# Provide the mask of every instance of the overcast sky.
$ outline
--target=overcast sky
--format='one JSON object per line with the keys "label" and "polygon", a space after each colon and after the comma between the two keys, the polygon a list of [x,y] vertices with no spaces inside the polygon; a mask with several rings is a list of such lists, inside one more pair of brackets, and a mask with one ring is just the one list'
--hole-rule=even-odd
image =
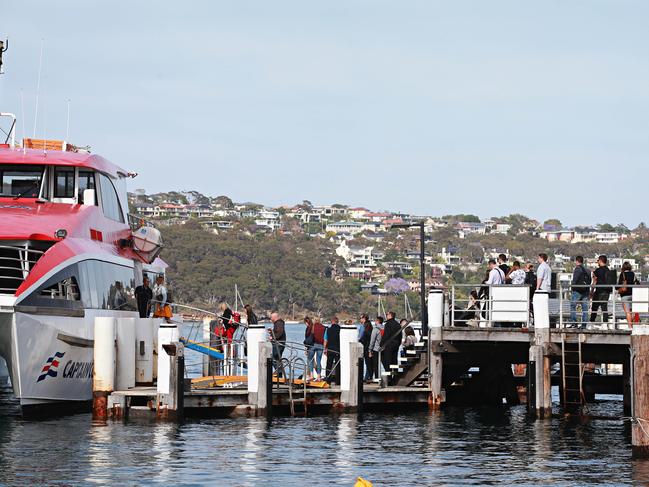
{"label": "overcast sky", "polygon": [[237,201],[254,201],[272,205],[310,200],[315,203],[340,203],[424,214],[473,213],[487,217],[519,212],[540,219],[559,217],[565,224],[624,223],[632,225],[645,221],[649,146],[649,4],[646,0],[500,1],[382,1],[378,0],[302,1],[56,1],[3,0],[0,4],[0,33],[11,38],[0,83],[0,109],[22,115],[20,92],[24,94],[25,131],[33,134],[35,93],[41,39],[45,39],[37,136],[65,138],[67,99],[71,100],[70,142],[92,146],[92,150],[141,175],[129,186],[150,192],[195,189],[212,196],[227,194]]}

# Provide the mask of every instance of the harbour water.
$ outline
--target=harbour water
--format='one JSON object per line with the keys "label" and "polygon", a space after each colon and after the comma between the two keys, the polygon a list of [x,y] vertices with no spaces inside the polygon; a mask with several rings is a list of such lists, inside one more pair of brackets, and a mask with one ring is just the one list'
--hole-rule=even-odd
{"label": "harbour water", "polygon": [[[405,412],[401,414],[366,414],[361,418],[351,415],[264,419],[195,419],[180,425],[141,420],[123,422],[93,423],[89,413],[42,421],[26,421],[20,418],[18,406],[7,387],[0,389],[0,485],[138,485],[152,483],[172,485],[263,485],[286,486],[321,485],[353,485],[356,476],[363,476],[378,485],[586,485],[603,484],[618,485],[649,482],[649,463],[632,461],[628,423],[623,420],[621,397],[603,397],[590,407],[593,419],[580,422],[557,417],[543,422],[527,418],[525,407],[447,408],[440,412]],[[298,339],[302,328],[291,326],[290,335]]]}

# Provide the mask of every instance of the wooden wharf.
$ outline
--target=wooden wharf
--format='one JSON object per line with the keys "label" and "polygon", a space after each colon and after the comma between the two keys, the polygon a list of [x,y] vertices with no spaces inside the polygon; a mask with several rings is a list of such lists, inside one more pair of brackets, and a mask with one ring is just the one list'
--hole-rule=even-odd
{"label": "wooden wharf", "polygon": [[[445,302],[442,291],[431,290],[428,300],[428,333],[389,370],[385,372],[380,383],[363,383],[362,345],[357,342],[355,326],[341,327],[340,384],[325,388],[286,379],[280,385],[274,378],[272,347],[262,324],[248,329],[247,382],[232,386],[197,387],[184,377],[183,343],[167,329],[160,330],[157,387],[138,386],[109,391],[104,410],[95,417],[116,419],[140,416],[171,420],[188,416],[266,416],[356,412],[413,408],[434,410],[447,405],[483,405],[526,404],[530,414],[540,420],[553,415],[551,387],[559,386],[560,408],[553,411],[568,414],[582,414],[584,406],[598,394],[619,394],[623,395],[625,413],[633,416],[634,453],[639,456],[649,456],[649,325],[639,324],[630,329],[582,329],[550,327],[547,297],[538,292],[534,298],[535,327],[479,327],[455,326],[444,319]],[[622,374],[612,375],[598,373],[591,364],[619,364]]]}

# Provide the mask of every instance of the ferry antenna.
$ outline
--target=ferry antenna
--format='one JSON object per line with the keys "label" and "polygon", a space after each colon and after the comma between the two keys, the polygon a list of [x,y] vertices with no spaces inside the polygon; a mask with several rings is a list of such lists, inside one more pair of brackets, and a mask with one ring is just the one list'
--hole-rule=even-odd
{"label": "ferry antenna", "polygon": [[35,110],[33,132],[33,138],[37,137],[36,136],[36,130],[38,114],[39,102],[40,89],[42,68],[43,55],[44,45],[44,39],[41,39],[41,44],[39,60],[39,66],[37,79],[36,94]]}
{"label": "ferry antenna", "polygon": [[71,101],[68,97],[67,102],[67,110],[66,129],[66,135],[65,139],[67,143],[69,140],[69,136],[70,116],[70,107]]}
{"label": "ferry antenna", "polygon": [[24,145],[24,140],[26,136],[25,127],[25,119],[24,100],[24,96],[22,88],[20,91],[21,107],[22,130],[23,144],[22,142],[23,150],[23,154],[27,153],[26,152],[25,143]]}

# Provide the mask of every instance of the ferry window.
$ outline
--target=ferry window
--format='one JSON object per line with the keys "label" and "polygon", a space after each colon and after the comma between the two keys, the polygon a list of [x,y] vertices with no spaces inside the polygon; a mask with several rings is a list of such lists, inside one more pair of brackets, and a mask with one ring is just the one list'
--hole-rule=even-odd
{"label": "ferry window", "polygon": [[137,309],[134,294],[134,272],[133,268],[111,263],[94,260],[80,262],[79,267],[83,287],[87,287],[86,296],[90,296],[90,307],[98,309],[112,309],[126,311],[132,311]]}
{"label": "ferry window", "polygon": [[119,222],[124,222],[124,220],[120,205],[115,188],[109,178],[103,174],[99,174],[99,182],[101,193],[101,199],[103,211],[106,217]]}
{"label": "ferry window", "polygon": [[74,168],[55,168],[55,175],[54,198],[74,198]]}
{"label": "ferry window", "polygon": [[80,292],[76,277],[72,276],[62,280],[41,290],[41,296],[52,299],[60,299],[70,301],[80,301]]}
{"label": "ferry window", "polygon": [[95,189],[95,179],[94,172],[90,171],[86,171],[80,170],[78,178],[78,197],[77,201],[80,203],[84,203],[83,198],[83,194],[86,189]]}
{"label": "ferry window", "polygon": [[19,196],[30,198],[38,198],[41,184],[43,176],[43,168],[38,166],[26,166],[22,167],[10,166],[0,166],[0,190],[2,196]]}

